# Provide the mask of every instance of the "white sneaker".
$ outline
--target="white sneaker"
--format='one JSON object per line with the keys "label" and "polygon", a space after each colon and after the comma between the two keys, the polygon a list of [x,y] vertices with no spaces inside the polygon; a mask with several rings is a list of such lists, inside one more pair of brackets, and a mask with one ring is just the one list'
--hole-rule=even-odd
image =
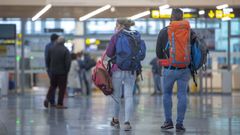
{"label": "white sneaker", "polygon": [[76,96],[72,93],[68,93],[68,97],[73,97]]}

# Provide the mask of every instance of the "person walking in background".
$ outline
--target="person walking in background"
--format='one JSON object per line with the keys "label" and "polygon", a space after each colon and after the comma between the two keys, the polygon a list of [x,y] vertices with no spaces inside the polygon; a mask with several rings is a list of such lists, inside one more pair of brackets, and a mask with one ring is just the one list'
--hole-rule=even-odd
{"label": "person walking in background", "polygon": [[59,90],[58,97],[58,101],[56,107],[56,108],[63,109],[68,108],[63,105],[63,103],[64,95],[66,91],[67,82],[67,78],[70,67],[71,62],[71,58],[70,53],[66,47],[64,45],[65,41],[64,37],[62,37],[60,36],[57,40],[56,45],[52,46],[49,50],[47,54],[46,64],[47,68],[51,74],[50,79],[50,85],[46,98],[44,102],[44,105],[47,109],[49,106],[49,102],[51,105],[50,101],[52,101],[54,96],[53,96],[55,91],[58,86]]}
{"label": "person walking in background", "polygon": [[96,65],[96,61],[92,58],[91,58],[90,54],[83,52],[81,52],[80,57],[78,61],[80,67],[80,71],[81,81],[80,79],[82,86],[82,87],[85,91],[86,89],[86,95],[88,95],[88,96],[92,94],[92,84],[91,73],[91,69]]}
{"label": "person walking in background", "polygon": [[[50,38],[51,42],[50,40],[50,44],[49,42],[45,47],[44,58],[45,56],[45,65],[48,65],[47,64],[47,58],[48,52],[50,48],[50,47],[54,46],[54,43],[55,45],[57,38],[58,40],[59,35],[55,34],[52,34]],[[51,101],[49,101],[52,106],[56,105],[55,104],[55,91],[57,90],[53,90],[53,96],[52,94],[53,97],[49,100]],[[50,81],[51,76],[51,72],[49,70],[47,66],[46,67],[47,71],[47,73]]]}
{"label": "person walking in background", "polygon": [[150,63],[150,64],[152,67],[152,72],[154,83],[154,93],[153,91],[152,95],[155,95],[159,93],[160,95],[162,92],[161,77],[162,71],[162,67],[160,66],[158,58],[156,57],[157,58],[153,58]]}
{"label": "person walking in background", "polygon": [[77,61],[77,55],[74,53],[72,53],[71,56],[72,61],[71,62],[70,70],[68,74],[68,81],[67,85],[68,91],[68,96],[73,97],[71,96],[75,96],[74,95],[77,90],[81,88],[80,83],[79,74],[78,76],[79,69],[80,71],[79,65]]}
{"label": "person walking in background", "polygon": [[[137,74],[141,71],[141,65],[140,61],[144,59],[146,50],[144,41],[140,39],[140,34],[136,31],[130,31],[130,27],[136,24],[132,21],[127,19],[117,19],[116,28],[115,34],[111,38],[110,42],[106,50],[107,57],[110,57],[113,64],[111,69],[112,75],[112,79],[114,91],[113,92],[113,96],[118,102],[114,101],[114,108],[113,117],[111,122],[111,126],[116,128],[120,128],[119,116],[120,110],[120,99],[122,95],[122,88],[124,92],[125,106],[125,115],[124,130],[131,130],[130,118],[131,118],[133,111],[133,92],[134,86],[136,79]],[[125,50],[121,49],[125,47]]]}

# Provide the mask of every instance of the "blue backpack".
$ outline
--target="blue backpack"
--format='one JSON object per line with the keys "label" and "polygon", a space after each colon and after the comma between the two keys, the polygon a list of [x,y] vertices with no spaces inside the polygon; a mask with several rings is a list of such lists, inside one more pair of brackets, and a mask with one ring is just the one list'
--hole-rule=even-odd
{"label": "blue backpack", "polygon": [[190,66],[191,74],[192,74],[195,85],[197,86],[197,84],[195,78],[195,74],[197,74],[197,70],[199,70],[201,68],[206,67],[207,57],[207,56],[209,52],[209,51],[204,40],[205,39],[200,38],[197,36],[195,40],[194,44],[191,45],[191,61]]}
{"label": "blue backpack", "polygon": [[130,71],[137,71],[141,70],[141,61],[145,58],[146,52],[146,47],[145,43],[141,38],[141,37],[140,33],[136,31],[131,31],[123,29],[119,34],[118,37],[116,44],[116,56],[115,62],[121,70]]}

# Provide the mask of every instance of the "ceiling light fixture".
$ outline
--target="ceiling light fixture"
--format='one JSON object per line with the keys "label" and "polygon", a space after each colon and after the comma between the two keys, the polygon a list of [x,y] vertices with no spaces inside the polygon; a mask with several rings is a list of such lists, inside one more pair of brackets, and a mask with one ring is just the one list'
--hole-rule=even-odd
{"label": "ceiling light fixture", "polygon": [[189,8],[179,8],[185,13],[195,12],[196,10],[197,9]]}
{"label": "ceiling light fixture", "polygon": [[144,12],[134,15],[130,17],[128,17],[128,19],[135,20],[141,18],[145,16],[150,15],[150,11],[144,11]]}
{"label": "ceiling light fixture", "polygon": [[198,15],[204,15],[205,13],[205,11],[204,10],[200,10],[198,13],[200,14]]}
{"label": "ceiling light fixture", "polygon": [[228,8],[230,6],[228,4],[225,4],[221,5],[215,7],[220,10],[221,9]]}
{"label": "ceiling light fixture", "polygon": [[223,16],[222,21],[228,21],[232,19],[229,17],[224,17]]}
{"label": "ceiling light fixture", "polygon": [[115,10],[115,7],[111,7],[110,11],[113,12],[115,12],[116,8]]}
{"label": "ceiling light fixture", "polygon": [[165,5],[159,6],[159,10],[167,9],[171,6],[167,4],[166,4]]}
{"label": "ceiling light fixture", "polygon": [[53,6],[50,4],[49,4],[47,5],[41,10],[33,17],[32,16],[32,21],[35,21],[46,12]]}
{"label": "ceiling light fixture", "polygon": [[109,9],[110,7],[111,9],[111,5],[107,4],[109,5],[106,5],[100,8],[85,15],[79,18],[79,21],[84,21],[102,12]]}

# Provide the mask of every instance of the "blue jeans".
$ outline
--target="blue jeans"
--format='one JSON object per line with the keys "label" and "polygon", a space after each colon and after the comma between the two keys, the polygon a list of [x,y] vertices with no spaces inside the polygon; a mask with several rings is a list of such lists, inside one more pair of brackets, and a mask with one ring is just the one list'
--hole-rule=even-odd
{"label": "blue jeans", "polygon": [[113,71],[112,79],[114,91],[113,94],[114,98],[119,102],[114,101],[114,108],[113,117],[115,118],[119,118],[121,96],[122,94],[122,85],[124,86],[124,90],[125,108],[125,122],[127,122],[129,121],[133,111],[133,91],[136,78],[136,74],[132,74],[132,72],[130,71],[123,71],[119,70],[114,72]]}
{"label": "blue jeans", "polygon": [[177,95],[178,100],[177,109],[177,121],[176,119],[177,124],[183,124],[183,121],[184,119],[187,106],[187,92],[188,82],[190,78],[190,71],[187,67],[187,69],[173,70],[164,69],[163,74],[163,91],[164,89],[163,98],[164,112],[166,121],[171,122],[172,120],[172,96],[173,86],[175,81],[177,82],[177,86],[178,90]]}

